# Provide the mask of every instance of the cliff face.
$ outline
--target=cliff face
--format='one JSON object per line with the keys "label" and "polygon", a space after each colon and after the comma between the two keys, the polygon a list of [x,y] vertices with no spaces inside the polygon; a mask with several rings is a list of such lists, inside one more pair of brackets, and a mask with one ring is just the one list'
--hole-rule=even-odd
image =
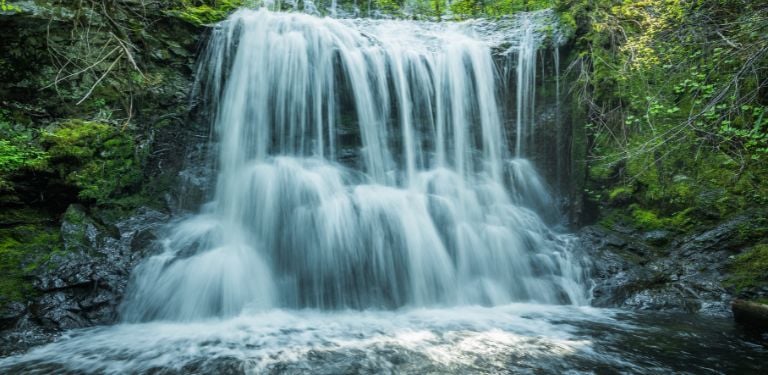
{"label": "cliff face", "polygon": [[173,210],[184,207],[177,197],[184,196],[196,201],[194,190],[179,194],[181,168],[201,153],[199,145],[209,131],[199,118],[190,116],[189,94],[194,84],[194,60],[206,29],[172,16],[161,6],[122,1],[87,5],[76,2],[29,2],[14,2],[14,8],[0,13],[0,184],[0,346],[4,354],[47,339],[48,333],[58,330],[112,322],[130,271]]}

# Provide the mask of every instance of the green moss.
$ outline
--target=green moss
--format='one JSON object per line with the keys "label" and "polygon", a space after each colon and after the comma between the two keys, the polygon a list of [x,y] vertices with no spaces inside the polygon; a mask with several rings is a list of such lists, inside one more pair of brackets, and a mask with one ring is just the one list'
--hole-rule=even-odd
{"label": "green moss", "polygon": [[[625,186],[633,186],[631,201],[641,208],[632,218],[638,224],[654,226],[658,224],[648,212],[673,225],[694,228],[708,221],[723,220],[768,204],[768,169],[764,160],[768,154],[768,110],[759,90],[765,77],[740,75],[744,66],[764,66],[768,61],[763,54],[758,62],[748,60],[767,41],[766,34],[747,31],[766,24],[767,13],[750,2],[705,0],[687,3],[670,1],[654,2],[559,0],[557,9],[561,19],[576,29],[576,63],[586,69],[579,83],[590,89],[582,103],[595,108],[583,117],[598,125],[588,125],[590,166],[587,185],[605,206],[614,203],[611,194]],[[711,29],[726,30],[728,40],[706,34]],[[610,167],[617,159],[625,162],[620,168]],[[675,34],[676,41],[666,37]]]}
{"label": "green moss", "polygon": [[609,201],[613,202],[624,201],[630,199],[633,193],[633,188],[628,186],[620,186],[615,188],[610,191],[608,197],[609,197]]}
{"label": "green moss", "polygon": [[659,218],[655,212],[648,210],[643,209],[637,206],[636,205],[632,211],[632,216],[634,220],[635,226],[642,229],[649,230],[658,229],[664,227],[665,222]]}
{"label": "green moss", "polygon": [[0,191],[13,191],[13,185],[12,179],[25,173],[43,170],[47,167],[47,155],[33,142],[31,133],[23,127],[17,130],[17,125],[11,118],[11,114],[4,111],[0,111],[0,150]]}
{"label": "green moss", "polygon": [[62,124],[55,130],[43,135],[43,140],[52,163],[66,183],[73,185],[79,190],[79,198],[98,203],[105,203],[119,195],[133,192],[132,191],[142,179],[141,165],[134,141],[129,135],[110,125],[89,121],[71,120]]}
{"label": "green moss", "polygon": [[194,5],[189,1],[186,0],[182,2],[182,7],[169,13],[196,25],[203,25],[216,23],[224,19],[236,9],[252,2],[245,0],[218,0],[198,5]]}
{"label": "green moss", "polygon": [[593,180],[604,180],[609,179],[612,173],[612,169],[609,164],[605,163],[597,163],[589,166],[589,177]]}
{"label": "green moss", "polygon": [[737,293],[747,289],[764,286],[768,285],[768,245],[764,244],[760,244],[755,246],[751,249],[739,255],[732,261],[728,267],[728,276],[725,282],[726,285],[734,288]]}
{"label": "green moss", "polygon": [[45,262],[52,253],[61,250],[61,240],[59,235],[58,228],[34,224],[16,225],[10,228],[0,229],[0,304],[9,301],[22,301],[32,293],[34,293],[30,278],[32,272]]}
{"label": "green moss", "polygon": [[762,211],[762,215],[756,217],[748,221],[739,224],[737,228],[737,239],[743,242],[755,242],[768,237],[768,217],[766,217],[768,213]]}

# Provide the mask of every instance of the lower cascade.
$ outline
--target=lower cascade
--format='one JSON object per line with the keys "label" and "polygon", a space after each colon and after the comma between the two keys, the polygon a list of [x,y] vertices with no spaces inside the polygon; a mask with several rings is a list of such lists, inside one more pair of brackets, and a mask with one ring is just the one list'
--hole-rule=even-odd
{"label": "lower cascade", "polygon": [[[214,196],[201,213],[175,224],[162,242],[163,250],[136,268],[120,313],[127,322],[162,320],[182,321],[238,315],[241,311],[280,308],[352,309],[446,306],[471,304],[496,305],[523,300],[551,304],[584,304],[587,300],[585,271],[571,249],[571,237],[554,233],[540,217],[553,214],[555,203],[532,165],[510,146],[498,95],[501,82],[489,44],[468,24],[442,24],[404,21],[341,20],[291,13],[242,10],[215,28],[200,66],[201,93],[215,115],[215,144],[218,176]],[[529,51],[537,41],[529,35],[509,50]],[[526,52],[523,57],[536,60],[535,53]],[[533,95],[519,88],[518,95]],[[519,34],[530,24],[523,22]]]}

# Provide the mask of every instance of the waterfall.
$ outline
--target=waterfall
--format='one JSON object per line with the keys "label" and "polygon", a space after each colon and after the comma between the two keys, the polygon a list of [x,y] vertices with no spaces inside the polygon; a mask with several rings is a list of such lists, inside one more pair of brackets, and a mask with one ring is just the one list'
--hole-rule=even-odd
{"label": "waterfall", "polygon": [[237,315],[246,309],[264,310],[273,308],[366,309],[476,304],[493,305],[522,301],[556,304],[582,304],[586,302],[584,271],[571,249],[571,237],[551,231],[540,217],[553,214],[555,203],[533,165],[523,158],[533,132],[536,44],[529,21],[515,32],[522,35],[518,53],[516,147],[511,150],[498,95],[501,82],[489,44],[470,25],[383,20],[340,20],[293,13],[241,10],[216,27],[200,64],[200,78],[215,116],[214,143],[217,151],[218,174],[214,197],[198,214],[171,225],[158,254],[148,258],[134,271],[121,312],[124,321],[187,320]]}
{"label": "waterfall", "polygon": [[523,35],[519,42],[517,50],[517,64],[516,71],[517,75],[516,88],[516,140],[515,155],[519,158],[525,155],[527,150],[532,146],[535,126],[534,122],[535,102],[536,56],[538,47],[534,35],[533,25],[527,17],[523,23],[522,31]]}

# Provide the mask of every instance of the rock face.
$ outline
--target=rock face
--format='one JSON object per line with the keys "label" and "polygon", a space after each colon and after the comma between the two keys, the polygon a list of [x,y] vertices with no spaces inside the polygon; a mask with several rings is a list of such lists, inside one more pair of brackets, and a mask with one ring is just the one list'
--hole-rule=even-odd
{"label": "rock face", "polygon": [[747,215],[737,217],[701,232],[677,238],[667,231],[634,232],[620,228],[609,229],[599,226],[587,226],[580,231],[581,246],[590,254],[593,264],[593,304],[602,307],[616,307],[640,310],[657,310],[698,313],[706,315],[725,317],[731,316],[732,293],[723,284],[725,268],[728,262],[744,245],[738,237],[738,227],[751,219]]}
{"label": "rock face", "polygon": [[150,250],[161,227],[169,218],[168,214],[147,208],[139,208],[134,216],[111,223],[100,223],[86,215],[82,207],[74,205],[69,208],[62,226],[65,250],[60,253],[54,254],[38,270],[33,285],[37,296],[25,304],[16,302],[4,310],[0,320],[7,330],[0,334],[0,355],[8,354],[46,341],[62,330],[114,323],[117,318],[117,308],[128,282],[130,272],[137,262]]}

